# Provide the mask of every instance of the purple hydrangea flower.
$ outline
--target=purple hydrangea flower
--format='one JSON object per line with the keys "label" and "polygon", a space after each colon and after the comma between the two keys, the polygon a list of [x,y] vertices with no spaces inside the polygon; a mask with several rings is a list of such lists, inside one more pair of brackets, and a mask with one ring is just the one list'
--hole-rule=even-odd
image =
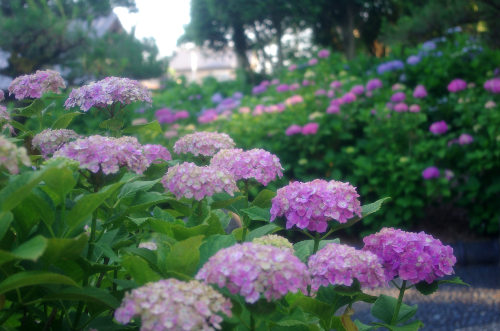
{"label": "purple hydrangea flower", "polygon": [[110,174],[117,173],[122,166],[136,173],[141,174],[148,168],[151,163],[146,156],[143,150],[143,146],[139,144],[136,138],[127,136],[119,138],[106,137],[97,135],[83,138],[64,144],[61,148],[54,153],[53,157],[65,157],[79,162],[81,168],[87,169],[96,174],[100,169],[105,175]]}
{"label": "purple hydrangea flower", "polygon": [[393,110],[397,112],[405,112],[409,109],[407,104],[403,102],[401,102],[394,105]]}
{"label": "purple hydrangea flower", "polygon": [[142,146],[143,153],[150,163],[161,163],[161,160],[166,161],[172,160],[172,159],[171,155],[168,149],[161,145],[155,144],[147,144]]}
{"label": "purple hydrangea flower", "polygon": [[356,94],[352,93],[353,92],[349,92],[347,93],[341,97],[342,104],[343,103],[351,103],[355,101],[356,101]]}
{"label": "purple hydrangea flower", "polygon": [[326,112],[329,114],[336,114],[340,112],[340,108],[339,106],[335,104],[331,104],[327,109]]}
{"label": "purple hydrangea flower", "polygon": [[319,128],[319,124],[314,122],[313,122],[305,124],[302,128],[302,134],[305,135],[312,135],[316,134]]}
{"label": "purple hydrangea flower", "polygon": [[288,230],[294,225],[302,229],[306,228],[311,231],[325,232],[327,228],[327,221],[335,220],[341,223],[345,223],[355,215],[361,216],[361,208],[356,189],[348,183],[336,181],[328,181],[317,179],[310,182],[294,182],[278,190],[276,197],[272,198],[271,219],[272,222],[277,216],[285,216],[287,220],[286,227]]}
{"label": "purple hydrangea flower", "polygon": [[19,165],[22,164],[26,166],[31,166],[31,162],[24,147],[18,147],[13,143],[6,138],[0,135],[0,168],[4,168],[11,174],[19,174]]}
{"label": "purple hydrangea flower", "polygon": [[492,93],[496,94],[500,93],[500,78],[494,78],[489,80],[484,83],[484,88],[488,91]]}
{"label": "purple hydrangea flower", "polygon": [[298,125],[294,124],[292,124],[286,129],[285,133],[288,137],[289,136],[301,133],[302,131],[302,127]]}
{"label": "purple hydrangea flower", "polygon": [[211,287],[196,280],[185,282],[171,278],[148,284],[133,290],[125,295],[120,307],[115,311],[114,316],[117,321],[122,324],[127,324],[137,315],[141,318],[141,331],[193,330],[212,330],[221,328],[220,323],[224,320],[218,313],[223,313],[230,318],[232,305],[230,300],[225,298],[218,292]]}
{"label": "purple hydrangea flower", "polygon": [[331,52],[327,49],[323,49],[319,51],[317,55],[318,55],[319,58],[325,58],[329,57],[330,53]]}
{"label": "purple hydrangea flower", "polygon": [[172,109],[168,108],[160,108],[162,109],[158,109],[155,113],[155,116],[159,123],[161,124],[168,123],[172,123],[176,121],[175,113],[174,113]]}
{"label": "purple hydrangea flower", "polygon": [[79,88],[73,89],[65,103],[67,109],[77,106],[84,112],[88,111],[91,107],[104,108],[117,104],[126,105],[138,101],[142,101],[151,104],[152,102],[151,93],[137,81],[126,78],[114,77],[107,77],[105,79],[85,85]]}
{"label": "purple hydrangea flower", "polygon": [[200,167],[193,163],[184,162],[169,168],[166,174],[161,181],[164,187],[175,195],[179,199],[184,196],[189,199],[193,198],[199,201],[208,196],[225,191],[231,195],[238,190],[235,180],[231,174],[227,170],[218,168],[213,166],[204,166]]}
{"label": "purple hydrangea flower", "polygon": [[309,258],[308,265],[311,278],[311,287],[313,291],[317,291],[321,286],[336,285],[343,285],[348,286],[352,285],[354,279],[358,280],[363,288],[374,288],[387,285],[383,268],[379,260],[378,256],[368,251],[361,251],[349,246],[335,243],[327,244],[327,245]]}
{"label": "purple hydrangea flower", "polygon": [[432,179],[435,178],[439,178],[440,174],[440,172],[438,168],[434,166],[430,166],[423,170],[422,175],[422,177],[426,180]]}
{"label": "purple hydrangea flower", "polygon": [[366,89],[369,91],[373,91],[373,90],[381,88],[383,85],[382,81],[380,79],[376,78],[369,80],[366,85]]}
{"label": "purple hydrangea flower", "polygon": [[429,131],[436,135],[440,135],[443,134],[448,131],[448,126],[446,122],[444,121],[439,121],[432,124],[431,125],[429,129]]}
{"label": "purple hydrangea flower", "polygon": [[420,112],[421,108],[418,104],[413,104],[409,107],[409,111],[415,113]]}
{"label": "purple hydrangea flower", "polygon": [[415,283],[425,280],[427,283],[431,283],[436,279],[453,273],[453,267],[456,262],[456,258],[453,254],[453,249],[449,246],[441,244],[441,241],[423,232],[417,233],[407,232],[391,228],[384,228],[376,234],[368,236],[363,239],[365,245],[363,250],[372,252],[378,256],[382,261],[386,275],[388,281],[396,277]]}
{"label": "purple hydrangea flower", "polygon": [[395,92],[391,97],[391,101],[395,103],[402,102],[405,100],[406,96],[404,92]]}
{"label": "purple hydrangea flower", "polygon": [[382,74],[386,72],[389,72],[403,69],[404,68],[404,64],[402,61],[398,60],[394,60],[384,63],[380,64],[377,68],[377,72],[378,74]]}
{"label": "purple hydrangea flower", "polygon": [[267,85],[263,85],[261,82],[261,84],[254,87],[253,86],[252,93],[254,95],[255,95],[263,93],[267,91]]}
{"label": "purple hydrangea flower", "polygon": [[217,120],[218,116],[218,114],[216,110],[214,109],[206,109],[198,118],[198,122],[201,123],[209,123],[214,121]]}
{"label": "purple hydrangea flower", "polygon": [[408,63],[406,64],[413,65],[411,66],[418,64],[421,60],[422,59],[418,56],[416,55],[412,55],[408,57],[406,62]]}
{"label": "purple hydrangea flower", "polygon": [[342,87],[342,83],[339,81],[334,81],[330,83],[330,88],[335,89],[333,90],[340,89]]}
{"label": "purple hydrangea flower", "polygon": [[289,91],[289,86],[286,84],[281,84],[277,86],[276,89],[277,92],[285,92]]}
{"label": "purple hydrangea flower", "polygon": [[474,139],[471,135],[464,133],[460,135],[458,139],[458,143],[461,145],[466,145],[471,143],[475,140]]}
{"label": "purple hydrangea flower", "polygon": [[80,137],[75,131],[66,129],[55,130],[47,129],[34,136],[32,142],[32,146],[40,150],[44,158],[47,158],[59,149],[66,143],[70,141],[74,140]]}
{"label": "purple hydrangea flower", "polygon": [[215,284],[220,287],[227,287],[231,293],[243,296],[248,303],[254,303],[263,295],[269,301],[280,298],[291,292],[301,291],[306,294],[310,280],[306,265],[299,260],[292,252],[272,246],[252,243],[243,243],[222,249],[209,259],[196,275],[196,279],[203,280],[207,283]]}
{"label": "purple hydrangea flower", "polygon": [[210,165],[218,168],[225,169],[231,173],[235,180],[253,178],[260,183],[265,186],[271,181],[283,176],[282,171],[283,169],[277,156],[274,155],[262,149],[255,149],[244,151],[241,149],[223,149],[214,155],[210,162]]}
{"label": "purple hydrangea flower", "polygon": [[3,90],[0,89],[0,101],[3,101],[5,98]]}
{"label": "purple hydrangea flower", "polygon": [[417,85],[413,93],[413,96],[416,98],[425,98],[427,96],[427,92],[424,86],[422,85]]}
{"label": "purple hydrangea flower", "polygon": [[59,94],[59,88],[65,88],[66,84],[58,72],[51,70],[38,70],[35,74],[19,76],[13,80],[8,89],[10,95],[14,94],[16,99],[20,100],[27,98],[40,98],[45,93],[51,91]]}
{"label": "purple hydrangea flower", "polygon": [[293,71],[297,69],[297,65],[295,64],[291,64],[288,68],[289,71]]}
{"label": "purple hydrangea flower", "polygon": [[364,86],[362,85],[356,85],[352,87],[350,91],[351,92],[357,95],[360,95],[364,93]]}
{"label": "purple hydrangea flower", "polygon": [[229,149],[234,148],[235,144],[229,135],[222,133],[201,131],[186,135],[177,141],[174,146],[174,152],[178,154],[184,154],[189,153],[195,155],[211,156],[221,149]]}
{"label": "purple hydrangea flower", "polygon": [[308,65],[312,66],[317,64],[318,62],[319,61],[315,58],[311,58],[308,62]]}
{"label": "purple hydrangea flower", "polygon": [[447,86],[449,92],[454,93],[458,92],[467,88],[467,82],[461,79],[454,79],[448,84],[448,88]]}

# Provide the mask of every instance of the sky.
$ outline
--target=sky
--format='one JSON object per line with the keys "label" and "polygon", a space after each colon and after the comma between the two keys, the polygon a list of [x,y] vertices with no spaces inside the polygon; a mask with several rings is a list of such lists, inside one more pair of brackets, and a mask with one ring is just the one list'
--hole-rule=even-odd
{"label": "sky", "polygon": [[159,49],[160,57],[170,56],[176,47],[177,40],[184,32],[183,26],[190,22],[190,0],[136,0],[136,5],[138,9],[138,13],[129,13],[127,9],[123,8],[115,8],[114,11],[119,18],[122,25],[129,33],[135,25],[135,36],[140,39],[150,37],[154,38]]}

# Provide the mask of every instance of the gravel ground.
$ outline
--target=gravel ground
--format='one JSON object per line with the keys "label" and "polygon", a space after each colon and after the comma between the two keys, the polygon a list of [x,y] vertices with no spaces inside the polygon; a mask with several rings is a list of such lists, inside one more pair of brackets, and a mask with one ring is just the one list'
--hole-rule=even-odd
{"label": "gravel ground", "polygon": [[[419,307],[415,318],[421,320],[425,325],[422,330],[445,331],[457,330],[462,331],[500,331],[500,266],[490,265],[472,265],[468,266],[460,266],[455,268],[456,275],[460,277],[472,287],[453,285],[442,286],[437,292],[427,296],[422,295],[413,289],[408,290],[405,294],[404,303],[412,305],[417,303]],[[367,324],[374,320],[369,313],[369,305],[364,303],[354,304],[355,314],[352,319],[358,319]],[[398,297],[398,289],[387,289],[376,292]]]}

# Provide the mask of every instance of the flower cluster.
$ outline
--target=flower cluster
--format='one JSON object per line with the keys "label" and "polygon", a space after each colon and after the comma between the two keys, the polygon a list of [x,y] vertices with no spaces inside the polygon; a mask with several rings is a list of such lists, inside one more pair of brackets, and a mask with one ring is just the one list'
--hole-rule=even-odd
{"label": "flower cluster", "polygon": [[167,161],[172,160],[171,154],[170,153],[164,146],[155,144],[147,144],[142,146],[143,153],[150,163],[160,163],[161,161],[162,160]]}
{"label": "flower cluster", "polygon": [[218,168],[213,166],[206,166],[200,167],[193,163],[184,162],[169,168],[166,174],[161,181],[166,190],[170,190],[179,200],[181,197],[194,198],[200,200],[207,196],[211,196],[216,193],[224,191],[233,196],[234,191],[238,191],[235,180],[227,170]]}
{"label": "flower cluster", "polygon": [[16,99],[20,100],[27,98],[40,98],[45,93],[51,91],[59,94],[59,88],[65,88],[66,84],[58,72],[51,70],[38,70],[35,74],[19,76],[13,80],[8,89],[10,95],[14,94]]}
{"label": "flower cluster", "polygon": [[402,61],[398,60],[395,60],[380,64],[377,68],[377,72],[378,74],[382,74],[386,72],[392,72],[390,71],[400,70],[404,68],[404,64]]}
{"label": "flower cluster", "polygon": [[345,223],[355,215],[361,216],[361,207],[355,187],[347,183],[332,180],[328,181],[317,179],[310,182],[294,182],[278,190],[276,196],[272,200],[272,206],[270,212],[272,221],[278,216],[284,215],[287,219],[286,228],[288,229],[295,225],[302,229],[306,228],[312,231],[325,232],[327,228],[327,221],[332,219],[336,220],[340,223]]}
{"label": "flower cluster", "polygon": [[231,137],[225,133],[211,132],[195,132],[195,133],[186,135],[177,141],[174,146],[175,153],[182,154],[190,153],[196,156],[200,155],[207,156],[211,156],[221,149],[229,149],[234,148],[235,144]]}
{"label": "flower cluster", "polygon": [[271,235],[267,235],[253,239],[252,242],[256,244],[273,246],[281,249],[285,249],[288,250],[293,253],[294,249],[292,243],[287,239],[284,237],[278,235],[270,234]]}
{"label": "flower cluster", "polygon": [[256,302],[262,293],[268,301],[281,298],[289,292],[296,292],[300,290],[305,294],[310,281],[306,265],[289,251],[272,246],[249,243],[242,243],[221,250],[211,257],[198,273],[195,278],[222,287],[227,287],[232,294],[238,293],[244,297],[247,302],[252,303]]}
{"label": "flower cluster", "polygon": [[53,130],[51,129],[46,129],[34,136],[32,143],[33,147],[40,150],[44,158],[47,158],[59,149],[66,143],[72,140],[76,139],[80,137],[77,133],[72,130],[66,129]]}
{"label": "flower cluster", "polygon": [[26,166],[30,166],[31,162],[24,147],[18,147],[13,143],[8,140],[4,137],[0,135],[0,167],[4,167],[9,173],[14,174],[19,174],[19,164],[21,163]]}
{"label": "flower cluster", "polygon": [[7,108],[1,105],[0,106],[0,121],[1,131],[6,130],[10,132],[10,134],[13,134],[14,133],[14,129],[10,123],[11,122],[11,118],[9,113],[7,110]]}
{"label": "flower cluster", "polygon": [[100,169],[105,174],[110,174],[118,172],[120,167],[123,166],[136,173],[141,174],[148,168],[151,163],[146,156],[136,138],[132,137],[126,137],[116,138],[94,135],[71,142],[64,145],[54,153],[54,157],[66,157],[79,162],[81,168],[87,169],[96,174]]}
{"label": "flower cluster", "polygon": [[391,101],[396,103],[401,102],[403,102],[405,100],[406,96],[404,92],[395,92],[391,97]]}
{"label": "flower cluster", "polygon": [[319,51],[317,55],[318,55],[319,58],[325,58],[329,57],[330,53],[328,49],[323,49]]}
{"label": "flower cluster", "polygon": [[262,149],[255,149],[244,151],[241,149],[223,149],[214,155],[210,162],[212,166],[228,170],[233,176],[235,180],[253,178],[263,185],[267,185],[271,181],[283,176],[282,171],[283,169],[277,156],[274,155]]}
{"label": "flower cluster", "polygon": [[355,278],[359,281],[362,287],[367,288],[372,288],[383,286],[386,284],[384,271],[378,257],[374,254],[368,251],[361,251],[349,246],[335,243],[330,243],[309,258],[308,265],[311,278],[311,287],[314,291],[318,290],[320,286],[337,285],[341,285],[350,286]]}
{"label": "flower cluster", "polygon": [[91,107],[104,108],[111,106],[118,103],[125,105],[138,101],[143,101],[148,103],[152,103],[151,93],[137,81],[126,78],[114,77],[108,77],[104,79],[72,90],[64,105],[68,109],[77,106],[84,112],[88,111]]}
{"label": "flower cluster", "polygon": [[417,85],[414,90],[413,95],[413,97],[418,98],[425,98],[427,96],[427,92],[425,88],[425,86],[421,85]]}
{"label": "flower cluster", "polygon": [[424,280],[428,283],[432,283],[436,279],[453,273],[453,267],[456,262],[456,258],[453,254],[453,249],[449,246],[441,244],[441,241],[423,232],[418,233],[406,232],[398,229],[388,228],[383,228],[382,230],[363,239],[365,245],[362,250],[373,252],[382,260],[387,281],[391,280],[397,276],[412,283],[417,283]]}
{"label": "flower cluster", "polygon": [[434,122],[429,128],[429,131],[436,135],[440,135],[443,134],[448,131],[448,126],[446,122],[444,121]]}
{"label": "flower cluster", "polygon": [[454,79],[449,83],[447,87],[449,92],[454,93],[458,92],[467,88],[467,82],[461,79]]}
{"label": "flower cluster", "polygon": [[141,330],[148,331],[185,330],[212,330],[221,328],[220,324],[223,319],[218,313],[223,313],[230,317],[232,306],[231,302],[211,287],[198,281],[183,282],[176,279],[167,279],[152,283],[149,283],[126,294],[120,307],[115,311],[114,316],[117,321],[122,324],[128,324],[135,316],[141,316]]}
{"label": "flower cluster", "polygon": [[372,91],[376,89],[381,88],[383,85],[382,81],[380,79],[376,78],[369,80],[366,85],[367,92],[368,91]]}
{"label": "flower cluster", "polygon": [[492,93],[496,94],[500,93],[500,78],[494,78],[489,80],[484,83],[484,88],[488,91]]}

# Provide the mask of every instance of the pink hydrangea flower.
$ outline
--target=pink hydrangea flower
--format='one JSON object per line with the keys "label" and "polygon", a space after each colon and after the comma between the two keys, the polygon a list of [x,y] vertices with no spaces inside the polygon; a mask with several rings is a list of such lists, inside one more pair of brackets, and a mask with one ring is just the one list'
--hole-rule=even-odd
{"label": "pink hydrangea flower", "polygon": [[27,98],[40,98],[45,93],[51,91],[51,92],[60,93],[59,89],[67,87],[61,76],[58,72],[51,70],[38,70],[35,74],[19,76],[13,80],[8,89],[10,95],[14,94],[16,99],[20,100]]}
{"label": "pink hydrangea flower", "polygon": [[475,140],[474,139],[471,135],[464,133],[460,135],[458,139],[458,143],[461,145],[466,145],[471,143]]}
{"label": "pink hydrangea flower", "polygon": [[220,287],[226,287],[232,293],[242,295],[247,303],[254,303],[263,295],[269,301],[280,298],[291,292],[301,291],[306,294],[310,280],[306,265],[299,260],[292,252],[272,246],[246,242],[222,249],[209,259],[196,275],[196,279],[203,280],[207,283],[215,284]]}
{"label": "pink hydrangea flower", "polygon": [[291,72],[297,69],[297,65],[295,64],[291,64],[288,68],[289,71]]}
{"label": "pink hydrangea flower", "polygon": [[47,158],[59,149],[66,143],[70,141],[74,140],[80,137],[75,131],[66,129],[54,130],[50,129],[46,129],[36,135],[35,135],[32,141],[32,146],[35,148],[40,150],[44,158]]}
{"label": "pink hydrangea flower", "polygon": [[351,93],[353,92],[349,92],[345,94],[340,98],[342,99],[342,103],[351,103],[357,100],[356,95],[357,94]]}
{"label": "pink hydrangea flower", "polygon": [[323,49],[319,51],[317,55],[318,55],[319,58],[326,58],[330,56],[330,51],[327,49]]}
{"label": "pink hydrangea flower", "polygon": [[309,258],[308,263],[309,270],[311,277],[311,287],[313,291],[317,291],[321,286],[336,285],[343,285],[348,286],[352,285],[354,279],[358,280],[363,288],[373,288],[385,286],[386,282],[384,271],[380,262],[378,256],[368,251],[361,251],[349,246],[335,243],[328,244]]}
{"label": "pink hydrangea flower", "polygon": [[364,93],[364,86],[362,85],[356,85],[351,88],[350,92],[354,93],[356,95],[360,95]]}
{"label": "pink hydrangea flower", "polygon": [[292,105],[296,104],[301,103],[304,101],[303,97],[300,95],[293,95],[285,100],[285,104],[288,105]]}
{"label": "pink hydrangea flower", "polygon": [[201,131],[186,135],[177,141],[174,146],[174,152],[178,154],[184,154],[189,153],[195,155],[211,156],[221,149],[231,149],[236,145],[229,135],[222,133]]}
{"label": "pink hydrangea flower", "polygon": [[300,88],[300,84],[298,83],[294,83],[290,85],[289,84],[289,89],[290,91],[294,91]]}
{"label": "pink hydrangea flower", "polygon": [[315,58],[313,58],[309,60],[308,63],[310,66],[316,65],[318,62],[319,61]]}
{"label": "pink hydrangea flower", "polygon": [[277,86],[276,89],[277,92],[285,92],[289,91],[289,86],[286,84],[281,84]]}
{"label": "pink hydrangea flower", "polygon": [[172,159],[171,155],[168,149],[161,145],[155,144],[147,144],[142,146],[143,153],[150,163],[161,163],[161,160],[166,161],[172,160]]}
{"label": "pink hydrangea flower", "polygon": [[381,88],[383,85],[382,81],[380,79],[376,78],[369,80],[366,85],[366,86],[367,91],[373,91],[373,90]]}
{"label": "pink hydrangea flower", "polygon": [[340,89],[342,87],[342,83],[339,81],[334,81],[330,83],[330,88],[335,89],[333,90]]}
{"label": "pink hydrangea flower", "polygon": [[402,102],[405,100],[406,96],[404,92],[395,92],[391,97],[391,102],[397,103]]}
{"label": "pink hydrangea flower", "polygon": [[427,92],[424,86],[422,85],[417,85],[413,93],[413,97],[418,98],[425,98],[427,96]]}
{"label": "pink hydrangea flower", "polygon": [[392,88],[393,91],[403,90],[406,87],[403,84],[397,83],[393,85]]}
{"label": "pink hydrangea flower", "polygon": [[407,104],[403,102],[401,102],[394,105],[393,110],[397,112],[405,112],[409,109]]}
{"label": "pink hydrangea flower", "polygon": [[54,153],[53,157],[64,157],[72,159],[80,163],[80,167],[96,173],[100,170],[106,175],[116,173],[123,166],[136,173],[141,174],[148,168],[151,163],[146,156],[140,144],[135,137],[127,137],[115,138],[96,135],[83,138],[64,144],[61,148]]}
{"label": "pink hydrangea flower", "polygon": [[204,123],[209,123],[214,121],[217,120],[218,116],[217,111],[214,109],[209,109],[204,112],[198,118],[198,122],[203,124]]}
{"label": "pink hydrangea flower", "polygon": [[461,79],[454,79],[448,84],[448,88],[447,86],[449,92],[454,93],[458,92],[467,88],[467,82]]}
{"label": "pink hydrangea flower", "polygon": [[302,131],[302,127],[298,125],[294,124],[292,124],[286,129],[285,133],[288,137],[289,136],[301,133]]}
{"label": "pink hydrangea flower", "polygon": [[162,124],[167,123],[171,123],[175,122],[176,118],[175,117],[175,113],[169,108],[160,108],[162,109],[158,109],[155,113],[155,116],[159,123]]}
{"label": "pink hydrangea flower", "polygon": [[305,135],[313,135],[317,133],[319,126],[319,124],[314,122],[313,122],[305,124],[302,128],[302,134]]}
{"label": "pink hydrangea flower", "polygon": [[326,112],[329,114],[335,114],[340,113],[340,107],[338,105],[332,104],[327,108]]}
{"label": "pink hydrangea flower", "polygon": [[126,78],[114,77],[106,77],[105,79],[85,85],[79,88],[73,89],[65,103],[67,109],[77,106],[84,112],[88,111],[91,107],[106,108],[115,104],[127,105],[134,102],[141,101],[151,104],[152,102],[151,93],[137,81]]}
{"label": "pink hydrangea flower", "polygon": [[272,222],[277,216],[285,216],[287,220],[285,228],[289,229],[295,225],[301,229],[307,229],[311,231],[325,232],[327,228],[327,222],[331,220],[335,220],[340,223],[346,223],[348,219],[352,218],[356,215],[361,217],[361,207],[355,187],[351,186],[350,184],[332,180],[328,181],[317,179],[310,182],[294,182],[278,190],[276,197],[272,198],[271,219]]}
{"label": "pink hydrangea flower", "polygon": [[213,166],[206,166],[200,167],[193,163],[184,162],[169,168],[166,174],[161,181],[164,187],[175,195],[177,199],[184,197],[189,199],[193,198],[199,201],[206,197],[224,191],[231,195],[238,190],[235,180],[231,174],[227,170],[218,168]]}
{"label": "pink hydrangea flower", "polygon": [[494,78],[489,80],[484,83],[484,88],[488,91],[492,93],[496,94],[500,93],[500,78]]}
{"label": "pink hydrangea flower", "polygon": [[0,105],[0,122],[1,130],[8,130],[11,135],[15,133],[14,129],[11,124],[11,117],[5,106]]}
{"label": "pink hydrangea flower", "polygon": [[244,151],[241,149],[223,149],[214,155],[210,162],[210,165],[216,167],[227,170],[234,178],[236,180],[253,178],[260,183],[265,186],[270,182],[278,178],[283,176],[282,171],[283,169],[277,156],[274,155],[262,149],[255,149]]}
{"label": "pink hydrangea flower", "polygon": [[495,107],[496,107],[496,103],[494,101],[490,100],[487,102],[486,103],[484,107],[487,109],[491,109]]}
{"label": "pink hydrangea flower", "polygon": [[317,89],[319,90],[316,90],[314,94],[316,95],[314,96],[322,96],[326,95],[327,91],[326,93],[326,90],[322,89]]}
{"label": "pink hydrangea flower", "polygon": [[415,112],[414,113],[420,112],[421,109],[419,105],[417,104],[413,104],[409,107],[409,111],[411,112]]}
{"label": "pink hydrangea flower", "polygon": [[418,233],[406,232],[401,230],[390,228],[383,228],[382,230],[363,239],[365,245],[362,250],[373,252],[382,260],[387,280],[391,280],[396,277],[406,280],[412,283],[417,283],[423,281],[430,283],[439,278],[453,273],[453,267],[456,262],[456,258],[453,254],[453,249],[449,246],[441,244],[441,241],[423,232]]}
{"label": "pink hydrangea flower", "polygon": [[3,90],[0,89],[0,101],[3,101],[5,97],[4,94]]}
{"label": "pink hydrangea flower", "polygon": [[443,134],[448,131],[448,126],[446,122],[444,121],[439,121],[432,124],[431,125],[429,129],[429,131],[436,135],[440,135]]}
{"label": "pink hydrangea flower", "polygon": [[19,165],[22,164],[26,166],[31,166],[31,162],[24,147],[18,147],[13,143],[4,137],[0,135],[0,168],[4,168],[11,174],[19,174]]}
{"label": "pink hydrangea flower", "polygon": [[435,178],[439,178],[440,174],[440,172],[438,168],[434,166],[430,166],[423,170],[422,175],[422,177],[426,180],[432,179]]}
{"label": "pink hydrangea flower", "polygon": [[211,287],[196,280],[185,282],[171,278],[148,284],[133,290],[125,295],[120,307],[115,311],[114,316],[117,321],[122,324],[127,324],[136,316],[141,318],[141,331],[196,330],[209,330],[220,329],[223,318],[217,314],[223,313],[230,318],[232,305],[230,300],[225,298],[218,292]]}
{"label": "pink hydrangea flower", "polygon": [[181,119],[186,119],[190,117],[188,116],[190,116],[188,111],[186,110],[180,110],[175,113],[175,118],[176,120]]}

